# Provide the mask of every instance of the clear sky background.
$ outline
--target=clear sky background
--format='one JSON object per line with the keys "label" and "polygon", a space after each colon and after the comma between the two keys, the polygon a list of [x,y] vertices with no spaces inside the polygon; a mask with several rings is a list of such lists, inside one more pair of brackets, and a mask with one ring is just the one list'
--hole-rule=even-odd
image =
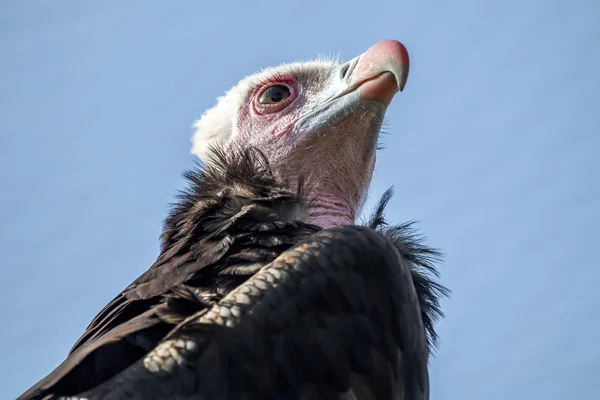
{"label": "clear sky background", "polygon": [[387,115],[385,149],[380,154],[368,210],[389,185],[397,188],[388,213],[394,221],[419,220],[419,229],[447,255],[441,278],[454,294],[442,305],[448,317],[439,325],[440,348],[432,364],[432,397],[439,400],[562,399],[589,398],[600,392],[600,314],[598,230],[600,219],[600,1],[531,0],[473,1],[225,1],[216,2],[157,0],[121,1],[3,0],[0,4],[0,346],[0,398],[14,398],[58,365],[92,318],[115,295],[152,264],[157,254],[161,223],[177,190],[183,188],[182,171],[192,166],[189,125],[236,81],[265,66],[338,52],[347,61],[383,38],[399,39],[407,46],[412,60],[407,88],[394,100]]}

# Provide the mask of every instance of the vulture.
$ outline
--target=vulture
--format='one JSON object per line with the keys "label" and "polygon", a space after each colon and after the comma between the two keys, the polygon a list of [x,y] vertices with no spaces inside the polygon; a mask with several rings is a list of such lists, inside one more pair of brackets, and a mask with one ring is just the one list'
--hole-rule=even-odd
{"label": "vulture", "polygon": [[61,364],[27,391],[19,399],[349,399],[429,399],[428,362],[436,342],[435,322],[441,315],[440,300],[448,291],[437,280],[438,252],[425,244],[410,222],[394,226],[385,220],[384,210],[392,194],[388,189],[369,219],[361,224],[356,222],[371,182],[382,121],[392,98],[405,87],[410,63],[405,47],[399,42],[385,39],[347,63],[327,59],[287,64],[263,70],[238,82],[194,123],[192,153],[200,158],[196,168],[184,174],[189,184],[180,194],[164,223],[159,256],[151,267],[109,302],[95,317]]}

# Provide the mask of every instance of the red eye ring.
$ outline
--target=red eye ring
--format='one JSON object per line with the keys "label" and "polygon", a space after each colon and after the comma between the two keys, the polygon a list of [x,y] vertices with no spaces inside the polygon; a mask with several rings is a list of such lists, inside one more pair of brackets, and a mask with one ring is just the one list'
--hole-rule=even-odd
{"label": "red eye ring", "polygon": [[[279,79],[266,82],[255,92],[253,102],[253,108],[256,113],[261,115],[268,114],[280,111],[292,103],[297,98],[297,90],[293,79],[289,78],[279,78]],[[267,91],[271,91],[276,97],[283,94],[283,98],[279,101],[271,103],[267,103],[261,102],[261,97],[263,100],[265,95],[269,96],[271,94]],[[282,90],[277,90],[278,87]]]}

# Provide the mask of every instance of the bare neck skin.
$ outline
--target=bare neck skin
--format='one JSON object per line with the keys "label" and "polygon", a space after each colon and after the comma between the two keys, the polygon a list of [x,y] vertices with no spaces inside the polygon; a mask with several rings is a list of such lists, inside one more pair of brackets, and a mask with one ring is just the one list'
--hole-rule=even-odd
{"label": "bare neck skin", "polygon": [[[297,157],[293,154],[289,154],[284,158],[285,162],[277,164],[283,176],[287,177],[289,182],[298,182],[299,177],[304,178],[304,197],[308,202],[309,210],[309,223],[325,228],[338,225],[353,225],[363,204],[368,187],[371,181],[375,163],[375,152],[364,152],[362,157],[350,156],[357,153],[354,148],[349,148],[343,145],[327,147],[332,153],[327,153],[323,151],[301,151],[301,157]],[[334,147],[339,150],[334,153]]]}
{"label": "bare neck skin", "polygon": [[309,223],[320,226],[325,228],[330,226],[341,225],[351,225],[355,223],[355,210],[349,206],[347,202],[337,196],[327,192],[326,190],[318,190],[310,195],[311,207],[309,217]]}

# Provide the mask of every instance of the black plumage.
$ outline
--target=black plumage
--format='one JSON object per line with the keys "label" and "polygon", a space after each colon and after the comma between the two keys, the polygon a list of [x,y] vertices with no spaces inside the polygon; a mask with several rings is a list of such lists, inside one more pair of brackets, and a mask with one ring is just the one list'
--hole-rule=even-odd
{"label": "black plumage", "polygon": [[409,224],[388,227],[382,215],[392,191],[386,193],[366,227],[335,227],[324,230],[306,222],[309,208],[301,182],[287,182],[271,169],[266,158],[258,150],[246,149],[231,153],[216,152],[211,164],[185,174],[191,186],[183,193],[165,221],[160,253],[154,265],[114,298],[94,319],[60,366],[19,398],[23,399],[74,395],[87,391],[86,398],[190,398],[201,393],[201,398],[338,398],[349,389],[359,398],[391,398],[393,392],[402,399],[428,398],[427,360],[436,335],[432,324],[440,314],[438,299],[447,291],[432,280],[439,253],[423,245]]}

